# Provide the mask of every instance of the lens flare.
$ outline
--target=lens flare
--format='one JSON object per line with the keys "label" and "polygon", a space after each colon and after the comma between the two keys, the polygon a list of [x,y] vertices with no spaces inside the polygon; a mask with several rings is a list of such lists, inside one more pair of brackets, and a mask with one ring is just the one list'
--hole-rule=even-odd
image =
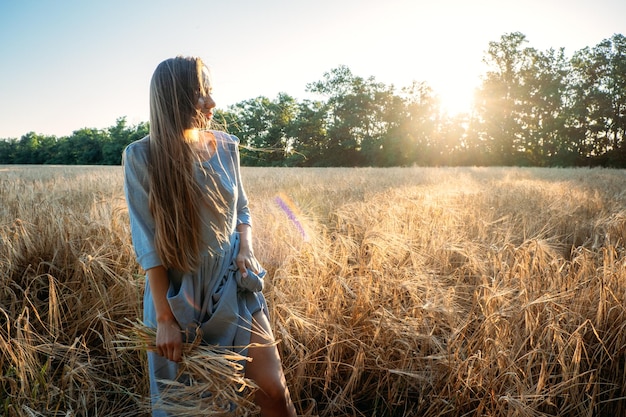
{"label": "lens flare", "polygon": [[304,228],[298,219],[297,213],[300,213],[297,207],[289,197],[282,193],[279,193],[274,200],[277,205],[282,209],[294,225],[301,235],[304,240],[308,242],[309,238]]}

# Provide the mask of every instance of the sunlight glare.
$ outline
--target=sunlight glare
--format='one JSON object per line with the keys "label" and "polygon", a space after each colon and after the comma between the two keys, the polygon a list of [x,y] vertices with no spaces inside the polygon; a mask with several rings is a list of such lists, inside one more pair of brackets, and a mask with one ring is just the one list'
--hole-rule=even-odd
{"label": "sunlight glare", "polygon": [[471,79],[459,79],[457,74],[450,73],[441,75],[441,80],[436,83],[433,81],[433,87],[434,93],[439,97],[441,109],[450,116],[454,116],[465,113],[470,113],[473,105],[474,93],[476,86]]}

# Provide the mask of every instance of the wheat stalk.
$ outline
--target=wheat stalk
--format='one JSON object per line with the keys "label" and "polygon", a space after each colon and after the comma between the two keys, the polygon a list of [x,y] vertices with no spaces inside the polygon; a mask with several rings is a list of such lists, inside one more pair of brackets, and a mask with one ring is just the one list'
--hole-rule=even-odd
{"label": "wheat stalk", "polygon": [[[165,386],[158,408],[179,416],[196,416],[201,414],[208,416],[247,416],[257,409],[252,399],[257,386],[252,380],[245,378],[243,363],[251,359],[236,353],[231,349],[203,344],[198,339],[191,343],[183,343],[182,359],[179,364],[179,376],[184,377],[184,382],[164,380],[158,381]],[[138,321],[131,322],[124,333],[118,334],[118,339],[114,342],[119,350],[141,350],[156,351],[156,330]]]}

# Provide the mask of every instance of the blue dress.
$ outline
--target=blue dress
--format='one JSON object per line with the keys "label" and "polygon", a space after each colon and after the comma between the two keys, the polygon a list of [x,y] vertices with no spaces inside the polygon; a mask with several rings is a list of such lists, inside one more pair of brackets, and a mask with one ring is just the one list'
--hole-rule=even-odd
{"label": "blue dress", "polygon": [[[254,275],[249,271],[248,279],[242,279],[234,262],[238,249],[237,225],[242,223],[250,225],[251,221],[247,198],[241,181],[238,139],[223,132],[213,131],[217,144],[216,153],[208,160],[198,164],[195,168],[196,179],[211,192],[220,192],[227,204],[227,209],[217,218],[206,208],[201,212],[203,252],[199,269],[191,274],[169,269],[168,274],[170,283],[167,296],[172,311],[188,340],[194,340],[198,331],[205,343],[228,348],[245,355],[245,347],[249,344],[252,315],[261,310],[267,314],[266,303],[262,293],[264,271]],[[138,263],[145,270],[162,265],[154,245],[154,220],[148,207],[149,183],[148,166],[149,136],[132,143],[125,149],[123,157],[124,173],[124,190],[128,206],[132,239]],[[156,404],[160,400],[162,385],[157,381],[162,379],[175,380],[178,372],[177,364],[153,352],[148,352],[151,397],[154,417],[168,416],[165,412],[157,409]],[[145,325],[156,328],[156,314],[148,279],[146,279],[143,303]],[[228,239],[217,239],[213,224],[223,225],[223,230],[217,231]]]}

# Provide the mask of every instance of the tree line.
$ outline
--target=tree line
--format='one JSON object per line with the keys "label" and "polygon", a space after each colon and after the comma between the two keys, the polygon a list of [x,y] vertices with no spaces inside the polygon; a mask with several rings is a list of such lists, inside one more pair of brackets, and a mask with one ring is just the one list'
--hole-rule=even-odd
{"label": "tree line", "polygon": [[118,118],[115,125],[106,129],[82,128],[65,137],[59,137],[30,132],[22,136],[19,140],[15,139],[0,140],[0,164],[44,164],[67,165],[117,165],[121,164],[122,151],[128,144],[147,135],[149,131],[149,123],[141,123],[135,126],[128,126],[126,118]]}
{"label": "tree line", "polygon": [[[306,89],[315,99],[298,100],[282,92],[274,100],[263,96],[243,101],[215,112],[215,122],[241,139],[242,164],[250,166],[460,166],[464,165],[501,166],[589,166],[626,167],[626,36],[616,34],[593,47],[586,47],[567,58],[563,48],[542,51],[529,46],[525,34],[514,32],[502,36],[499,41],[490,42],[484,59],[487,69],[475,94],[474,105],[467,114],[449,115],[444,112],[436,94],[426,82],[416,82],[402,89],[376,81],[374,77],[365,78],[355,75],[347,66],[339,66],[324,74],[322,79],[307,85]],[[66,137],[45,136],[31,132],[18,139],[0,140],[0,164],[120,164],[122,151],[127,144],[146,135],[150,129],[147,123],[128,126],[125,118],[119,118],[114,126],[106,129],[81,129]]]}

